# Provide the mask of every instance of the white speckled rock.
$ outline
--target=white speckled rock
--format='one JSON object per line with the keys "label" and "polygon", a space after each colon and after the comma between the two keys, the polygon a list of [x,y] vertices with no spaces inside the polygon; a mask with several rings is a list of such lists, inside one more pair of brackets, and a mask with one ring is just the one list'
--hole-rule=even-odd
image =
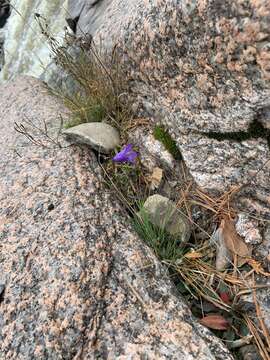
{"label": "white speckled rock", "polygon": [[145,130],[139,127],[129,135],[130,142],[137,146],[139,148],[140,156],[141,161],[146,168],[147,168],[150,173],[154,168],[160,166],[166,169],[175,170],[176,166],[176,162],[171,154],[167,151],[162,143],[154,138],[153,134],[150,133],[149,130]]}
{"label": "white speckled rock", "polygon": [[247,244],[251,244],[255,245],[256,244],[260,244],[263,240],[258,228],[259,228],[259,221],[248,216],[248,214],[242,213],[238,213],[238,218],[235,225],[236,229],[236,230],[240,236],[242,236]]}
{"label": "white speckled rock", "polygon": [[64,135],[78,143],[90,145],[94,149],[103,153],[109,153],[113,150],[120,145],[120,139],[118,131],[110,125],[102,122],[89,122],[91,123],[86,123],[75,126],[65,130],[63,132]]}

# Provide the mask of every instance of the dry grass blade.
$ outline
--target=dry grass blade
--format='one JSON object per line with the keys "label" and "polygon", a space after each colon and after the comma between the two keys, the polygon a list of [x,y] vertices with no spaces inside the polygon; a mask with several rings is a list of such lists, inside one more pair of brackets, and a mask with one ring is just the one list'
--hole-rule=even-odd
{"label": "dry grass blade", "polygon": [[206,209],[209,210],[217,215],[218,213],[219,212],[212,207],[211,206],[199,201],[193,200],[190,202],[194,205],[197,205]]}
{"label": "dry grass blade", "polygon": [[231,310],[231,306],[222,301],[222,299],[218,295],[215,288],[212,286],[213,280],[213,274],[215,277],[215,269],[211,267],[202,266],[203,262],[201,260],[183,257],[181,264],[169,264],[180,276],[198,295],[211,303],[222,310],[229,311]]}
{"label": "dry grass blade", "polygon": [[[181,195],[177,203],[177,207],[180,208],[185,204],[188,202],[188,197],[190,193],[192,185],[193,185],[193,182],[189,182],[186,187],[185,190],[181,189]],[[185,172],[183,170],[183,172],[185,176]]]}
{"label": "dry grass blade", "polygon": [[264,276],[269,277],[270,275],[270,273],[265,271],[264,270],[262,265],[257,261],[253,259],[249,259],[248,262],[248,263],[252,268],[251,273],[253,273],[255,271],[256,274],[260,274]]}
{"label": "dry grass blade", "polygon": [[219,279],[223,281],[225,281],[233,285],[237,285],[244,288],[245,284],[242,280],[237,277],[233,275],[222,272],[217,271],[216,269],[207,263],[200,260],[195,260],[196,263],[194,264],[190,264],[190,266],[194,266],[200,271],[203,273],[209,274],[213,274]]}
{"label": "dry grass blade", "polygon": [[[190,207],[189,195],[193,184],[193,182],[188,182],[185,190],[182,190],[181,188],[181,195],[176,204],[177,208],[177,210],[182,216],[186,217],[193,226],[201,231],[206,237],[210,239],[211,237],[211,235],[206,231],[198,224],[193,220]],[[180,209],[184,207],[186,211],[185,213],[184,211]]]}
{"label": "dry grass blade", "polygon": [[197,188],[192,195],[190,193],[190,202],[197,205],[209,210],[214,213],[216,218],[223,218],[225,217],[232,218],[235,216],[235,212],[233,208],[232,208],[230,204],[232,199],[235,195],[241,188],[240,186],[234,186],[222,195],[222,196],[214,198]]}
{"label": "dry grass blade", "polygon": [[255,342],[262,358],[264,360],[269,360],[269,352],[267,351],[263,341],[258,331],[256,326],[251,320],[248,316],[249,315],[244,314],[244,318],[250,332],[253,336]]}
{"label": "dry grass blade", "polygon": [[[256,290],[254,288],[253,293],[253,298],[256,309],[257,317],[259,322],[261,326],[261,328],[268,346],[268,350],[270,350],[270,335],[268,330],[264,322],[261,309],[258,303],[256,294]],[[253,273],[253,284],[255,284],[254,275]],[[270,352],[269,355],[270,357]]]}

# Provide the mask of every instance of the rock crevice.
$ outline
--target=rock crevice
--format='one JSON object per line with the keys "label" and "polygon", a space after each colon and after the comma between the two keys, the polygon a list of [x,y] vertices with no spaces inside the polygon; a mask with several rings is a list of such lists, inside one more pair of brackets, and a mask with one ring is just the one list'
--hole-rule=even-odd
{"label": "rock crevice", "polygon": [[223,132],[213,132],[215,131],[207,132],[200,132],[200,134],[219,141],[229,140],[237,142],[239,142],[261,138],[266,140],[269,148],[270,150],[270,129],[264,127],[262,123],[258,121],[255,120],[250,123],[248,129],[245,131]]}
{"label": "rock crevice", "polygon": [[120,359],[132,357],[157,359],[232,359],[231,355],[221,342],[193,319],[188,308],[176,292],[164,269],[147,246],[131,231],[119,205],[101,184],[101,174],[95,157],[88,147],[69,146],[60,148],[52,144],[40,147],[30,142],[23,136],[14,131],[14,122],[20,123],[25,117],[39,126],[45,122],[55,130],[56,115],[65,113],[65,108],[58,101],[48,94],[44,84],[33,78],[22,77],[0,88],[0,119],[2,127],[0,175],[0,245],[1,249],[0,264],[0,282],[4,287],[0,309],[0,357],[6,359],[69,359]]}
{"label": "rock crevice", "polygon": [[[253,184],[256,188],[256,196],[253,187],[246,189],[245,195],[239,193],[239,199],[247,203],[250,210],[266,217],[270,217],[269,188],[270,164],[266,162],[270,155],[268,143],[270,83],[270,69],[269,65],[270,53],[270,4],[266,0],[238,2],[240,1],[190,1],[156,0],[138,1],[114,0],[102,2],[102,12],[98,5],[89,11],[86,7],[79,18],[80,30],[76,33],[84,32],[92,35],[95,42],[102,40],[102,44],[109,49],[117,44],[123,60],[123,67],[130,82],[130,91],[139,116],[151,118],[153,122],[163,124],[177,143],[186,164],[198,185],[205,190],[211,192],[223,192],[235,185],[241,186],[249,179],[253,179]],[[266,133],[264,137],[249,135],[249,128],[256,121],[264,126]],[[245,141],[237,142],[230,138],[239,135],[243,136]],[[223,139],[216,139],[216,132],[225,134]],[[258,168],[263,168],[259,176],[253,177]],[[263,197],[265,205],[260,205]],[[213,134],[206,138],[205,133]]]}

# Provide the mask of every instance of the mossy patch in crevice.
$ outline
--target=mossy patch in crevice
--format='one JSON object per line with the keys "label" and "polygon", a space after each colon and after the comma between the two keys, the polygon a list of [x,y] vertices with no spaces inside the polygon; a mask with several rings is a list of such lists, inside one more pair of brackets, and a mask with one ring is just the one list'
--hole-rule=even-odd
{"label": "mossy patch in crevice", "polygon": [[181,160],[182,158],[182,156],[180,151],[178,148],[176,143],[172,138],[168,132],[163,126],[160,125],[156,125],[153,131],[154,138],[162,143],[168,152],[170,152],[173,157],[177,160]]}
{"label": "mossy patch in crevice", "polygon": [[268,146],[270,150],[270,129],[265,128],[261,123],[255,120],[250,123],[248,128],[247,131],[224,132],[223,133],[219,132],[215,132],[213,131],[206,133],[201,133],[209,138],[214,139],[219,141],[230,140],[237,142],[239,142],[254,139],[263,138],[267,140]]}

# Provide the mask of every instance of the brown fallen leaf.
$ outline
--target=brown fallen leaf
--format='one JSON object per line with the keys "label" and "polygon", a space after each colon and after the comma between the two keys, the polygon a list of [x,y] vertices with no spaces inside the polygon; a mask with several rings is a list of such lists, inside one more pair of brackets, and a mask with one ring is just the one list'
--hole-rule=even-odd
{"label": "brown fallen leaf", "polygon": [[210,241],[214,243],[216,246],[216,269],[219,271],[224,271],[232,262],[232,255],[230,251],[228,249],[225,243],[222,229],[219,227],[212,235]]}
{"label": "brown fallen leaf", "polygon": [[225,244],[227,248],[232,254],[233,255],[237,255],[237,266],[241,266],[245,264],[250,258],[251,252],[251,250],[237,233],[233,221],[228,218],[221,220],[220,229],[221,229]]}
{"label": "brown fallen leaf", "polygon": [[215,314],[212,314],[208,315],[199,320],[200,323],[205,326],[212,329],[219,330],[227,330],[229,327],[229,322],[221,315]]}
{"label": "brown fallen leaf", "polygon": [[152,174],[148,177],[150,184],[150,189],[153,190],[157,189],[160,185],[163,175],[163,170],[161,168],[157,167],[156,166],[153,170]]}

